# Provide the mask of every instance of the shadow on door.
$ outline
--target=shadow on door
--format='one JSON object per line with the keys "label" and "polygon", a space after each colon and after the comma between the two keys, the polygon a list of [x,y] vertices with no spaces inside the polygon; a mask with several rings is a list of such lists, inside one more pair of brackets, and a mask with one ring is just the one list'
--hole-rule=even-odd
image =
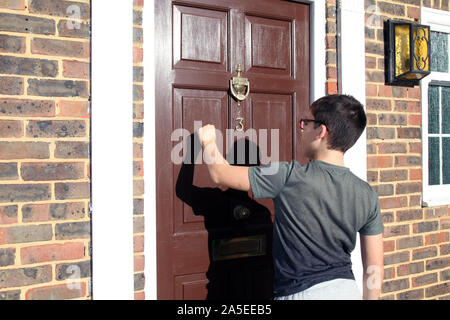
{"label": "shadow on door", "polygon": [[[206,286],[208,300],[221,299],[271,299],[273,286],[272,245],[272,222],[270,210],[251,198],[248,193],[230,188],[224,191],[218,187],[199,187],[193,184],[196,165],[194,160],[202,149],[194,150],[194,146],[201,146],[196,133],[189,136],[186,154],[176,182],[176,194],[178,198],[191,207],[195,215],[203,217],[205,228],[208,234],[209,266],[206,275],[208,282]],[[246,139],[236,141],[226,156],[228,162],[233,165],[241,165],[245,166],[260,165],[259,148],[252,142]],[[238,145],[244,141],[245,151],[245,159]]]}

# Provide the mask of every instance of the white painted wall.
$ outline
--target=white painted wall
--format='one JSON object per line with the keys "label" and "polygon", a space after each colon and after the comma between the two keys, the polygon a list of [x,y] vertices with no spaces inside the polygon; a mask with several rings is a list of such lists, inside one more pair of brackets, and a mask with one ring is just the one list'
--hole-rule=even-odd
{"label": "white painted wall", "polygon": [[107,2],[99,0],[92,0],[92,55],[91,59],[92,71],[91,137],[92,147],[92,177],[92,262],[93,266],[92,275],[93,292],[92,297],[96,300],[121,300],[134,299],[133,216],[133,131],[132,105],[133,59],[132,51],[133,1],[111,0]]}
{"label": "white painted wall", "polygon": [[[339,61],[340,65],[339,73],[340,75],[340,86],[342,94],[350,94],[358,100],[365,106],[366,102],[365,79],[365,28],[364,1],[358,0],[340,0],[340,41],[339,45],[340,49],[339,53],[340,57]],[[362,135],[355,145],[351,149],[346,152],[344,160],[345,164],[352,172],[363,180],[367,181],[367,160],[366,137],[366,130]],[[359,233],[357,239],[356,246],[352,254],[353,271],[360,291],[362,294],[362,283],[363,271],[360,246]]]}

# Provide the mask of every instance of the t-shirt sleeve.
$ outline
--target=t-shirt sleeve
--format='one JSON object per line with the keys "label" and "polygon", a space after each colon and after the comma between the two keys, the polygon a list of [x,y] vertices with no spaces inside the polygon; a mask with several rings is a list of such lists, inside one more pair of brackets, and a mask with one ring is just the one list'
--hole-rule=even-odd
{"label": "t-shirt sleeve", "polygon": [[249,178],[251,187],[253,194],[256,199],[269,198],[276,198],[285,184],[290,174],[294,164],[294,160],[290,162],[276,162],[265,165],[259,167],[255,166],[249,168]]}
{"label": "t-shirt sleeve", "polygon": [[380,205],[379,201],[378,196],[376,196],[375,205],[375,207],[369,215],[367,221],[359,231],[361,235],[377,235],[383,232],[384,231],[384,227],[381,216],[380,209]]}

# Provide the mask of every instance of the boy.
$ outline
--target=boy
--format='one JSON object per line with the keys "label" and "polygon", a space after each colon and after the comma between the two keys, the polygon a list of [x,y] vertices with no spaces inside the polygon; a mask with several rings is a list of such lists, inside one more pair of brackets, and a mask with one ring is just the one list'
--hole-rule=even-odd
{"label": "boy", "polygon": [[273,248],[274,272],[274,291],[275,299],[361,299],[351,268],[351,260],[350,255],[355,246],[357,232],[360,232],[361,250],[364,271],[363,282],[363,299],[379,299],[383,274],[383,248],[382,233],[384,228],[381,220],[378,196],[369,184],[355,176],[344,165],[344,153],[354,145],[364,130],[367,122],[363,107],[355,98],[345,95],[330,95],[322,98],[311,104],[309,117],[300,121],[302,151],[304,156],[310,160],[307,164],[300,164],[296,161],[278,163],[278,172],[274,174],[267,174],[270,164],[259,167],[230,166],[220,153],[215,143],[215,129],[213,125],[206,125],[197,131],[205,151],[204,155],[211,178],[215,183],[239,190],[252,191],[255,199],[273,198],[275,210]]}

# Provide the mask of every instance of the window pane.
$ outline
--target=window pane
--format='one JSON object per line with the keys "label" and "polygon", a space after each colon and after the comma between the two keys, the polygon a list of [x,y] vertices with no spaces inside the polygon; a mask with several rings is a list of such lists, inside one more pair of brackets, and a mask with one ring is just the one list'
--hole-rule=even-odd
{"label": "window pane", "polygon": [[443,183],[446,184],[450,184],[450,138],[443,138]]}
{"label": "window pane", "polygon": [[449,48],[448,41],[448,34],[446,33],[435,32],[431,32],[431,71],[449,72],[449,57],[448,52]]}
{"label": "window pane", "polygon": [[450,134],[450,87],[443,86],[442,88],[441,86],[442,94],[442,133],[446,134]]}
{"label": "window pane", "polygon": [[438,86],[429,85],[429,97],[428,120],[428,132],[433,134],[435,133],[439,133],[439,123],[440,101],[440,91]]}
{"label": "window pane", "polygon": [[439,185],[440,183],[440,169],[439,146],[439,138],[435,137],[429,137],[429,153],[428,157],[429,163],[428,162],[429,171],[429,185]]}

